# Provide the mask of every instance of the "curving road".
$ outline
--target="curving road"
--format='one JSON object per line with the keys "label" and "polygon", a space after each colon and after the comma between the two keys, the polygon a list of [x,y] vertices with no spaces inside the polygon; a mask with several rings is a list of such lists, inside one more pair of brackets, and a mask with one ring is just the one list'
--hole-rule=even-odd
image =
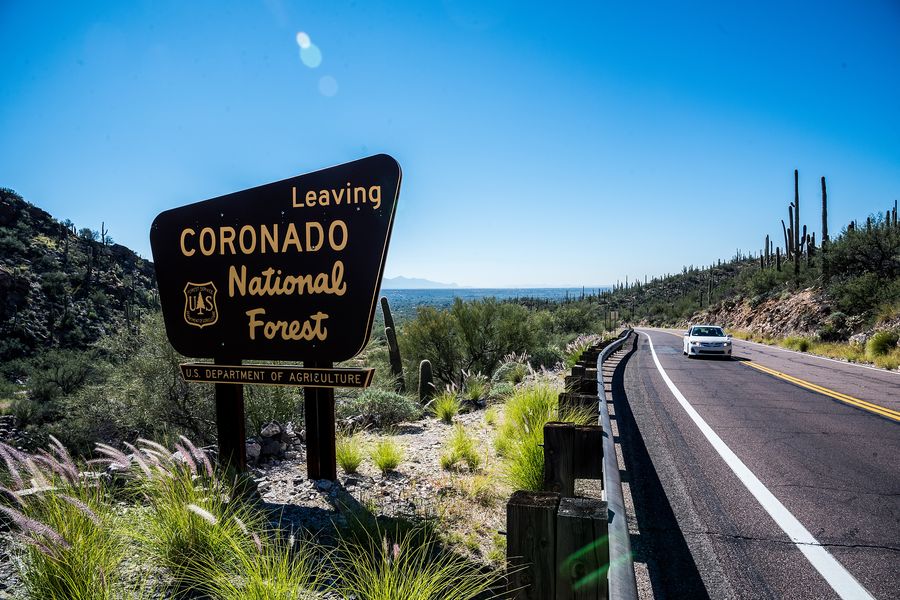
{"label": "curving road", "polygon": [[[696,569],[697,584],[684,583],[692,596],[704,592],[713,598],[897,598],[900,585],[900,375],[739,341],[735,341],[734,360],[688,359],[681,354],[681,332],[641,329],[634,351],[624,360],[617,419],[632,419],[662,491],[649,501],[636,489],[635,503],[650,502],[656,505],[638,512],[643,537],[676,529]],[[678,590],[679,572],[654,576],[668,585],[654,585],[656,597],[683,597],[687,592]],[[678,543],[671,544],[674,559],[666,561],[666,548],[656,548],[656,563],[663,572],[674,561]],[[676,523],[654,522],[656,514],[672,514]]]}

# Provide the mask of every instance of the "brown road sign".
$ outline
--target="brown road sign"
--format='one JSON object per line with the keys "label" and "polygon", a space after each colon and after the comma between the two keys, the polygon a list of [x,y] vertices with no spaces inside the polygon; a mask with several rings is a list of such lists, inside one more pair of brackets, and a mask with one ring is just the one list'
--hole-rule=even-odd
{"label": "brown road sign", "polygon": [[151,243],[167,334],[174,348],[186,356],[329,362],[351,359],[365,347],[371,329],[401,183],[401,169],[395,159],[383,154],[162,212],[152,224]]}

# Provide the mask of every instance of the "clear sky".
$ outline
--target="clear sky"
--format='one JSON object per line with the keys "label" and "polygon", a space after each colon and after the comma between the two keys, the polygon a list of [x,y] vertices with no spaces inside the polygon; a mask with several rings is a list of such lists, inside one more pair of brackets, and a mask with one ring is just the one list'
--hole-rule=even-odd
{"label": "clear sky", "polygon": [[900,194],[900,3],[896,0],[780,2],[602,1],[581,4],[467,1],[370,2],[265,0],[57,2],[0,0],[0,183],[56,216],[98,230],[103,220],[114,239],[149,257],[149,226],[162,210],[382,152],[395,156],[405,171],[386,273],[484,287],[527,285],[595,285],[668,272],[761,248],[767,232],[778,242],[793,192],[793,169],[800,169],[802,221],[820,230],[819,176],[828,178],[830,229],[889,207]]}

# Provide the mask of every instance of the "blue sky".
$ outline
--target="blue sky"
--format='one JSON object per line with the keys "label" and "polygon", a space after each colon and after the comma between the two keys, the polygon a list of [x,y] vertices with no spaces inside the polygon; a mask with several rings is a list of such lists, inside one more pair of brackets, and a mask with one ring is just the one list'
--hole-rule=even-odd
{"label": "blue sky", "polygon": [[[0,182],[57,217],[98,230],[103,220],[114,239],[149,257],[149,223],[162,210],[385,151],[399,160],[405,174],[386,273],[489,287],[524,285],[595,285],[668,272],[761,248],[766,233],[778,240],[793,190],[793,168],[800,169],[802,221],[820,230],[819,176],[828,178],[830,229],[836,232],[851,219],[886,209],[900,193],[900,5],[894,0],[858,2],[600,2],[577,4],[458,1],[428,2],[149,1],[68,3],[0,1],[0,65],[4,82],[0,103]],[[296,33],[305,31],[322,55],[314,69],[303,62]]]}

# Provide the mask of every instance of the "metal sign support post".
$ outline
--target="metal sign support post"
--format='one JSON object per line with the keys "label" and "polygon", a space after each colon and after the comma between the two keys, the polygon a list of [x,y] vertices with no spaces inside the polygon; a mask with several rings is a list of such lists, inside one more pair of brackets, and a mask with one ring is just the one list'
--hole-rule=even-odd
{"label": "metal sign support post", "polygon": [[[333,388],[325,388],[305,387],[304,392],[304,410],[306,431],[307,465],[308,477],[313,480],[324,479],[337,481],[335,439],[336,428],[335,417],[335,400]],[[333,368],[333,362],[315,362],[310,361],[303,363],[306,368]]]}
{"label": "metal sign support post", "polygon": [[[218,440],[219,464],[226,468],[240,472],[246,471],[246,447],[245,414],[243,390],[243,385],[238,384],[219,383],[215,385],[215,405]],[[241,365],[241,360],[214,359],[216,365]]]}

